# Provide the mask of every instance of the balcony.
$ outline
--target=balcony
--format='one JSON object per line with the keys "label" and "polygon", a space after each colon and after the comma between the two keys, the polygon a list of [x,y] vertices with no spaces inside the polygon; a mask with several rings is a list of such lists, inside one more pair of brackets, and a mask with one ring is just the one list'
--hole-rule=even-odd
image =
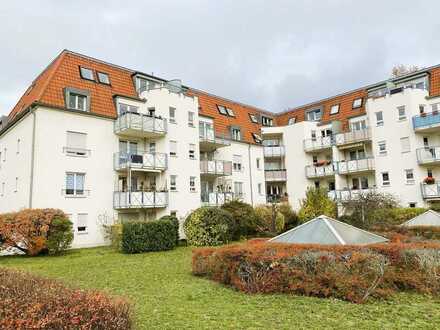
{"label": "balcony", "polygon": [[320,151],[333,148],[332,147],[333,140],[331,135],[326,137],[318,137],[310,139],[306,139],[303,141],[304,151],[307,152],[311,152]]}
{"label": "balcony", "polygon": [[284,157],[285,155],[285,147],[283,146],[265,146],[264,149],[264,157],[267,158],[277,158]]}
{"label": "balcony", "polygon": [[265,170],[265,181],[270,182],[281,182],[286,181],[287,177],[286,176],[286,170],[284,169],[278,169],[274,170]]}
{"label": "balcony", "polygon": [[320,166],[318,165],[319,163],[315,165],[310,165],[306,166],[305,170],[306,172],[306,177],[311,179],[312,178],[329,177],[334,176],[335,173],[337,168],[337,164],[338,163],[329,161],[330,162],[325,162],[325,164]]}
{"label": "balcony", "polygon": [[374,163],[374,159],[372,158],[364,158],[366,159],[362,159],[343,161],[339,161],[338,164],[337,170],[339,174],[346,174],[359,173],[371,171],[374,171],[375,168]]}
{"label": "balcony", "polygon": [[231,201],[235,198],[236,198],[235,194],[231,192],[209,192],[207,193],[202,193],[201,196],[201,201],[203,205],[208,206],[220,206],[227,202]]}
{"label": "balcony", "polygon": [[422,197],[427,200],[439,200],[440,198],[440,183],[435,183],[431,184],[421,183],[421,189]]}
{"label": "balcony", "polygon": [[137,154],[122,152],[118,152],[114,154],[114,169],[117,171],[125,170],[129,169],[133,170],[144,171],[160,172],[167,169],[168,161],[168,155],[164,153],[152,153],[148,152],[142,153],[135,153]]}
{"label": "balcony", "polygon": [[149,138],[156,138],[164,136],[167,132],[167,120],[163,118],[150,116],[148,115],[132,112],[126,112],[126,113],[119,115],[114,124],[114,130],[115,134],[122,136],[132,137]]}
{"label": "balcony", "polygon": [[368,188],[364,189],[355,189],[337,190],[329,191],[328,193],[328,197],[333,200],[339,202],[344,201],[355,200],[362,194],[366,194],[370,192],[374,192],[375,190],[371,188]]}
{"label": "balcony", "polygon": [[201,160],[200,163],[200,169],[201,175],[216,177],[221,176],[228,176],[232,174],[232,162],[230,161],[214,160]]}
{"label": "balcony", "polygon": [[440,131],[440,116],[439,111],[436,110],[429,113],[424,113],[420,115],[416,116],[413,116],[412,120],[413,124],[413,127],[416,132],[421,132],[426,133]]}
{"label": "balcony", "polygon": [[362,129],[360,130],[356,130],[348,132],[336,134],[334,137],[334,143],[339,147],[347,147],[352,146],[352,145],[372,140],[371,139],[371,131],[368,129]]}
{"label": "balcony", "polygon": [[230,138],[226,135],[216,135],[215,136],[214,131],[206,131],[202,134],[199,134],[200,148],[201,151],[213,151],[219,148],[229,146],[231,145]]}
{"label": "balcony", "polygon": [[114,209],[136,209],[159,208],[163,208],[167,207],[168,203],[168,192],[155,192],[157,191],[147,192],[138,191],[132,192],[127,192],[115,191],[113,199]]}
{"label": "balcony", "polygon": [[418,148],[416,151],[417,159],[418,163],[422,165],[427,164],[436,164],[440,163],[440,146],[436,147],[428,147]]}

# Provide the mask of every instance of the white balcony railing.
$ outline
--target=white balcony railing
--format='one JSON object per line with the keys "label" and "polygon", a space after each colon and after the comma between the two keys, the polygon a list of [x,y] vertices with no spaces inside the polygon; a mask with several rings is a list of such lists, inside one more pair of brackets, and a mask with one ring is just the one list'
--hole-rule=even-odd
{"label": "white balcony railing", "polygon": [[284,157],[285,155],[285,147],[283,146],[265,146],[264,149],[264,157],[269,158]]}
{"label": "white balcony railing", "polygon": [[167,169],[168,161],[168,155],[164,153],[152,153],[148,152],[142,153],[135,153],[118,152],[114,154],[114,166],[115,170],[121,170],[130,168],[135,170],[137,169],[141,170],[162,171]]}
{"label": "white balcony railing", "polygon": [[222,176],[231,175],[232,173],[232,162],[230,161],[216,160],[201,160],[200,163],[200,168],[201,174],[212,175],[217,175]]}
{"label": "white balcony railing", "polygon": [[146,208],[165,208],[168,204],[168,192],[141,192],[143,191],[128,192],[114,191],[114,209]]}
{"label": "white balcony railing", "polygon": [[306,152],[320,150],[328,149],[332,147],[333,141],[332,136],[328,136],[324,137],[318,137],[310,139],[305,139],[303,142],[304,149]]}
{"label": "white balcony railing", "polygon": [[206,193],[202,193],[201,196],[201,200],[202,204],[209,206],[220,206],[227,202],[234,200],[232,199],[240,198],[240,195],[237,195],[231,192],[210,192]]}
{"label": "white balcony railing", "polygon": [[419,164],[428,164],[438,162],[440,162],[440,146],[431,146],[433,147],[428,147],[418,148],[416,151],[417,159]]}
{"label": "white balcony railing", "polygon": [[314,165],[310,165],[306,166],[305,171],[306,169],[306,177],[309,178],[325,177],[334,175],[337,169],[337,163],[335,162],[329,162],[329,164],[324,165],[320,166]]}
{"label": "white balcony railing", "polygon": [[287,178],[285,169],[278,169],[276,170],[265,170],[265,180],[268,181],[286,181]]}
{"label": "white balcony railing", "polygon": [[335,145],[339,146],[360,142],[371,140],[371,132],[367,127],[366,129],[356,130],[348,132],[336,134],[334,137]]}
{"label": "white balcony railing", "polygon": [[162,135],[166,134],[167,130],[167,120],[163,118],[138,113],[134,112],[127,112],[119,115],[114,124],[114,130],[116,134],[139,135],[147,136],[158,135]]}
{"label": "white balcony railing", "polygon": [[338,164],[338,173],[341,174],[347,174],[361,172],[370,171],[374,170],[374,159],[372,158],[366,158],[364,159],[353,160],[343,161],[339,161]]}
{"label": "white balcony railing", "polygon": [[357,189],[337,190],[329,191],[328,193],[328,197],[336,201],[342,201],[355,200],[362,194],[366,194],[375,190],[372,188],[367,188],[365,189]]}
{"label": "white balcony railing", "polygon": [[422,197],[425,199],[439,199],[440,197],[440,183],[429,184],[423,183],[421,185],[421,189]]}

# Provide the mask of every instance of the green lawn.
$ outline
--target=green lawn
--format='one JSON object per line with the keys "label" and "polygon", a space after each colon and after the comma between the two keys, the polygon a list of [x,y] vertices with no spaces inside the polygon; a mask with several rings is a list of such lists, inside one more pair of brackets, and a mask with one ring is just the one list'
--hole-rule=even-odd
{"label": "green lawn", "polygon": [[28,270],[43,275],[62,279],[68,283],[85,288],[96,288],[105,290],[111,293],[129,297],[135,305],[136,325],[142,329],[263,329],[324,328],[393,329],[409,328],[438,329],[440,324],[440,300],[418,295],[401,295],[390,301],[357,305],[334,300],[282,295],[248,295],[232,290],[210,281],[192,276],[190,272],[191,248],[181,247],[173,251],[132,255],[119,254],[108,248],[83,249],[70,251],[68,255],[59,257],[0,257],[0,265]]}

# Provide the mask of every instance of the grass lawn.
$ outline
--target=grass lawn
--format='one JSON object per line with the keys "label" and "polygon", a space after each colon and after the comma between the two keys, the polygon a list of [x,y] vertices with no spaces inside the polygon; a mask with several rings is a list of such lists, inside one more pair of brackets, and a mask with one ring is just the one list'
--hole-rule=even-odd
{"label": "grass lawn", "polygon": [[108,248],[101,248],[74,250],[62,257],[0,257],[0,266],[15,267],[43,275],[61,279],[70,284],[84,288],[97,288],[111,293],[128,297],[135,305],[135,315],[137,327],[143,329],[281,329],[305,328],[309,329],[322,328],[393,329],[411,328],[426,329],[438,329],[440,324],[440,299],[408,294],[400,295],[389,301],[357,305],[334,300],[284,295],[248,295],[232,290],[210,281],[192,276],[190,272],[191,268],[191,248],[181,247],[173,251],[132,255],[122,255]]}

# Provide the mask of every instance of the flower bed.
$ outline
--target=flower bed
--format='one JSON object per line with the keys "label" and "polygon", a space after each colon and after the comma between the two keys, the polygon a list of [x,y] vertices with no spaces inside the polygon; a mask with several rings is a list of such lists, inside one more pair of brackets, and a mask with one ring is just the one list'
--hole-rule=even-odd
{"label": "flower bed", "polygon": [[370,297],[385,298],[398,291],[413,291],[432,294],[440,294],[440,244],[425,242],[406,244],[379,244],[367,246],[332,246],[281,244],[268,243],[262,240],[256,240],[247,243],[227,246],[220,248],[206,248],[193,250],[192,274],[206,277],[248,293],[289,293],[320,297],[333,297],[361,304]]}

